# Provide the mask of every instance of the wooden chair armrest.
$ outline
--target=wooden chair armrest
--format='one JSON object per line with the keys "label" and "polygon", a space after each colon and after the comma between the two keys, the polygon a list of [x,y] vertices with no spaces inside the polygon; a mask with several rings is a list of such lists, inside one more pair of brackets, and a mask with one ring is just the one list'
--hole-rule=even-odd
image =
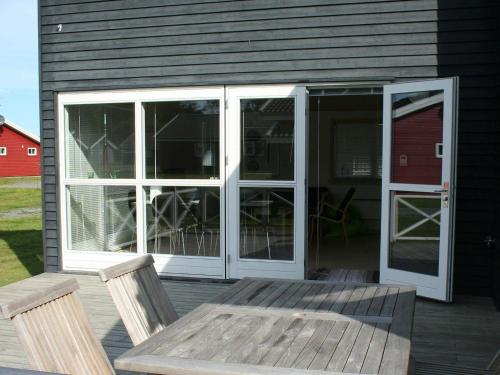
{"label": "wooden chair armrest", "polygon": [[324,203],[322,203],[326,206],[330,208],[340,212],[343,213],[344,213],[344,210],[343,210],[338,207],[333,205],[326,202]]}
{"label": "wooden chair armrest", "polygon": [[327,221],[337,223],[341,222],[340,221],[329,217],[323,216],[317,216],[318,219]]}

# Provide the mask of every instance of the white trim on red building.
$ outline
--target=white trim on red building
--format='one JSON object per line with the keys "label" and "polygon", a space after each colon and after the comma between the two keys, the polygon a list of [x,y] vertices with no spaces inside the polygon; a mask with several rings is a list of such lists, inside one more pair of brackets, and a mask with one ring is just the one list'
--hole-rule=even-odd
{"label": "white trim on red building", "polygon": [[7,126],[16,131],[24,135],[29,138],[38,143],[40,143],[40,138],[32,133],[26,130],[20,126],[7,119],[5,119],[4,124],[0,125],[1,126]]}

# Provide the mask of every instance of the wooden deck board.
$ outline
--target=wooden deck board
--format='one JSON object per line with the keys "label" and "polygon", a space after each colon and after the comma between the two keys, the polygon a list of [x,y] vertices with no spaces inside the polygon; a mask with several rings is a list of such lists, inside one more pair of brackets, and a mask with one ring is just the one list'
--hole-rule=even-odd
{"label": "wooden deck board", "polygon": [[[500,342],[500,313],[496,311],[490,298],[457,296],[455,304],[450,305],[421,299],[417,299],[414,322],[412,351],[418,361],[443,363],[480,368],[485,368],[497,350]],[[80,285],[79,293],[86,311],[97,336],[101,341],[111,361],[133,346],[120,319],[105,285],[99,281],[98,276],[86,275],[52,274],[47,273],[0,288],[0,304],[20,295],[32,292],[41,286],[48,286],[65,279],[76,277]],[[230,286],[224,283],[185,281],[162,281],[179,315],[183,315],[203,303],[224,292]],[[10,321],[0,319],[0,367],[30,368],[26,357],[20,346],[13,327]],[[258,306],[263,302],[267,307],[284,293],[271,288],[267,301],[256,301]],[[324,305],[329,305],[335,298],[329,295],[321,303],[321,309],[329,309]],[[370,308],[383,313],[382,301],[378,300]],[[335,328],[325,340],[325,344],[335,342]],[[317,357],[312,364],[318,364],[318,368],[322,367],[327,359]],[[380,297],[380,293],[375,293],[375,298]],[[286,298],[279,301],[283,304]],[[336,328],[342,328],[343,323]],[[390,304],[383,307],[390,308]]]}

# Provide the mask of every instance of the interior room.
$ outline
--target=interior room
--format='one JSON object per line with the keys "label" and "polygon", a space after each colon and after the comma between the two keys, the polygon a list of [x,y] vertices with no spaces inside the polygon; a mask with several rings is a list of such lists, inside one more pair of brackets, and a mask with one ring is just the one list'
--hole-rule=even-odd
{"label": "interior room", "polygon": [[339,270],[359,270],[370,271],[375,279],[378,275],[380,246],[381,190],[382,160],[382,97],[380,89],[368,88],[330,89],[310,90],[309,109],[308,166],[308,272],[310,278],[320,278]]}

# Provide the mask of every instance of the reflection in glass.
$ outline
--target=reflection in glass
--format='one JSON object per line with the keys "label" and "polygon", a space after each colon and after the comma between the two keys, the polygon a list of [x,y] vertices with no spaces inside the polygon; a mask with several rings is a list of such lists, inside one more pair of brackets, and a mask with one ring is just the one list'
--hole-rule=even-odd
{"label": "reflection in glass", "polygon": [[146,227],[147,253],[167,254],[187,256],[209,256],[216,257],[220,256],[220,191],[218,187],[160,187],[153,186],[145,188],[146,202]]}
{"label": "reflection in glass", "polygon": [[68,249],[79,251],[101,251],[124,252],[136,252],[137,248],[136,233],[136,203],[135,188],[130,186],[92,186],[81,185],[77,186],[69,186],[67,196],[69,209],[68,218]]}
{"label": "reflection in glass", "polygon": [[294,190],[290,188],[240,188],[240,258],[283,260],[294,260]]}
{"label": "reflection in glass", "polygon": [[438,151],[443,142],[443,90],[392,94],[392,138],[391,183],[406,183],[440,185],[441,181],[442,157]]}
{"label": "reflection in glass", "polygon": [[69,178],[133,178],[135,173],[134,148],[134,103],[112,104],[69,105],[65,107],[66,112],[65,121],[66,173]]}
{"label": "reflection in glass", "polygon": [[241,154],[240,179],[251,180],[294,180],[294,112],[295,104],[293,98],[276,98],[274,99],[245,99],[240,101],[241,121]]}
{"label": "reflection in glass", "polygon": [[390,267],[397,269],[413,272],[437,276],[439,265],[440,228],[441,210],[441,195],[432,193],[418,193],[392,192],[392,197],[390,251]]}
{"label": "reflection in glass", "polygon": [[144,104],[145,113],[146,173],[146,178],[193,178],[206,179],[219,178],[219,100],[199,100],[197,101],[178,101],[151,103]]}

